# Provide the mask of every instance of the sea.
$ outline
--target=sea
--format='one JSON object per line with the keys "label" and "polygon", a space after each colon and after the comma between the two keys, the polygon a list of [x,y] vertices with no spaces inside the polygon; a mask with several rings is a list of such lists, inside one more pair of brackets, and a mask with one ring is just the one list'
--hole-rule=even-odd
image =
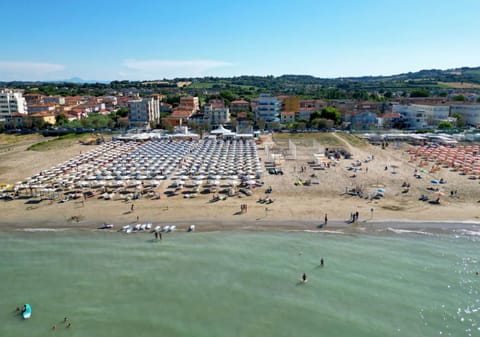
{"label": "sea", "polygon": [[[163,240],[156,240],[151,233],[124,234],[119,232],[36,229],[0,232],[0,336],[136,336],[228,337],[233,336],[289,336],[403,336],[480,336],[480,232],[470,231],[443,234],[403,230],[387,230],[381,233],[366,234],[319,231],[261,231],[175,232],[163,234]],[[15,309],[28,302],[32,308],[32,317],[24,321]],[[307,282],[300,281],[303,273],[307,275]]]}

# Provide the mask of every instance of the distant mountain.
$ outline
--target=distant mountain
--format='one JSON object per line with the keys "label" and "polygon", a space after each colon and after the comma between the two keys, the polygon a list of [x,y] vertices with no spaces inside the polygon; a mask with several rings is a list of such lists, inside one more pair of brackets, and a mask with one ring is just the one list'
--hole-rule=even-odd
{"label": "distant mountain", "polygon": [[111,82],[109,81],[90,80],[85,80],[81,78],[77,77],[72,77],[72,78],[61,80],[54,81],[50,81],[50,82],[59,83],[76,83],[81,84],[85,83],[89,84],[98,83],[108,84]]}
{"label": "distant mountain", "polygon": [[[414,88],[440,89],[451,88],[480,88],[480,67],[462,67],[447,70],[431,69],[392,75],[327,78],[316,77],[311,75],[289,74],[278,76],[266,76],[246,75],[231,77],[207,77],[177,78],[169,80],[172,84],[183,82],[192,82],[186,88],[191,90],[195,94],[194,90],[212,90],[229,89],[229,85],[248,91],[250,87],[260,90],[287,94],[294,93],[301,94],[314,93],[315,88],[337,88],[343,90],[374,90],[378,89],[389,90],[406,90]],[[0,81],[0,85],[13,87],[25,85],[38,85],[52,83],[95,84],[97,83],[118,88],[124,86],[140,86],[143,81],[109,81],[87,80],[77,77],[54,81],[16,81],[4,82]],[[165,79],[156,84],[163,87]],[[154,81],[149,81],[154,86]]]}

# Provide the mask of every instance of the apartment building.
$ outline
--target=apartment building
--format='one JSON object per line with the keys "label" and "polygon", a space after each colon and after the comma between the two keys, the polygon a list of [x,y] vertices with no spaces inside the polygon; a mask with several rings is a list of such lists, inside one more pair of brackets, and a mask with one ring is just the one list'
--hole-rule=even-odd
{"label": "apartment building", "polygon": [[27,103],[27,105],[31,105],[43,104],[44,102],[44,96],[40,94],[36,94],[30,93],[32,94],[24,94],[23,96],[25,99]]}
{"label": "apartment building", "polygon": [[450,116],[455,114],[459,114],[463,119],[468,126],[474,126],[476,127],[480,125],[480,104],[463,104],[459,103],[450,105]]}
{"label": "apartment building", "polygon": [[422,104],[415,104],[407,105],[397,104],[392,106],[392,113],[399,113],[408,126],[408,127],[413,129],[432,128],[437,126],[442,121],[448,121],[450,109],[449,105],[441,104],[429,104],[426,103]]}
{"label": "apartment building", "polygon": [[257,104],[254,109],[255,119],[263,121],[268,124],[276,122],[280,122],[279,116],[280,114],[280,102],[277,98],[267,94],[262,94],[257,100]]}
{"label": "apartment building", "polygon": [[218,100],[210,100],[209,103],[204,106],[204,120],[209,123],[211,127],[216,127],[222,124],[229,123],[230,121],[230,111],[228,107],[226,107],[224,101],[216,99]]}
{"label": "apartment building", "polygon": [[131,127],[142,128],[149,128],[151,123],[159,124],[160,120],[160,116],[159,101],[154,98],[142,98],[144,99],[133,100],[129,100],[128,105],[130,110],[129,115],[129,122]]}
{"label": "apartment building", "polygon": [[250,110],[250,104],[248,101],[244,100],[235,100],[230,102],[230,113],[236,116],[238,115],[238,113],[251,111]]}
{"label": "apartment building", "polygon": [[26,101],[21,92],[8,89],[0,89],[0,121],[5,121],[5,117],[14,114],[27,114],[28,112]]}
{"label": "apartment building", "polygon": [[200,110],[199,99],[198,97],[188,96],[184,97],[181,97],[180,100],[180,104],[179,108],[180,108],[183,110],[191,110],[194,112],[198,112],[196,111]]}

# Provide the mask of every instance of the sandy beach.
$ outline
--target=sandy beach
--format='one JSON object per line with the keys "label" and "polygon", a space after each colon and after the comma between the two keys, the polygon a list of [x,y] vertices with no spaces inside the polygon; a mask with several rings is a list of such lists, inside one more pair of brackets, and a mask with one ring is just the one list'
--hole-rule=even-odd
{"label": "sandy beach", "polygon": [[[323,152],[327,146],[317,142],[310,143],[293,139],[296,145],[296,159],[289,158],[287,144],[269,136],[257,149],[263,164],[267,159],[267,153],[277,152],[285,155],[277,163],[284,175],[263,174],[264,186],[253,188],[253,196],[233,197],[211,203],[212,195],[200,195],[196,198],[186,199],[181,196],[167,197],[164,193],[168,188],[169,180],[163,181],[157,189],[161,196],[159,200],[140,199],[132,201],[108,200],[94,198],[72,200],[64,203],[49,200],[33,201],[29,198],[0,202],[0,231],[30,228],[63,228],[94,229],[104,223],[115,224],[115,230],[126,224],[150,222],[157,224],[176,224],[179,229],[187,228],[189,224],[196,224],[198,230],[245,230],[318,229],[328,216],[327,226],[322,229],[348,228],[358,226],[382,226],[395,224],[411,228],[425,227],[425,223],[432,223],[434,227],[442,228],[459,222],[475,224],[480,224],[480,182],[444,166],[432,174],[429,169],[435,162],[420,168],[407,151],[410,144],[391,144],[385,148],[368,144],[353,145],[340,134],[332,134],[342,146],[334,146],[348,151],[353,156],[349,159],[341,158],[337,163],[323,169],[314,169],[311,164],[314,154]],[[91,150],[96,147],[76,144],[44,151],[28,151],[27,147],[35,140],[6,147],[0,152],[0,183],[16,183],[64,161]],[[269,186],[273,190],[268,196],[274,201],[269,204],[258,203],[259,199],[265,197],[265,191]],[[429,195],[429,200],[439,199],[439,205],[419,200],[421,194]],[[345,192],[354,190],[363,190],[362,198]],[[381,189],[383,197],[375,199],[368,198]],[[358,212],[358,219],[355,223],[350,223],[351,215]],[[308,180],[312,183],[308,187],[294,183]],[[240,212],[240,204],[247,204],[248,212]],[[431,181],[441,179],[447,183],[433,185]],[[414,177],[415,172],[421,172],[421,180]],[[352,171],[352,165],[357,163],[357,172]]]}

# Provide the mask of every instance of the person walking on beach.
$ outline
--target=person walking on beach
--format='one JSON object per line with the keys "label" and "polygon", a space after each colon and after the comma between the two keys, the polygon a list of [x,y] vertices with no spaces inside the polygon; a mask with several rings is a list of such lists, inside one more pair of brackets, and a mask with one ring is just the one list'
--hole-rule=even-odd
{"label": "person walking on beach", "polygon": [[325,214],[325,219],[324,219],[325,221],[324,224],[326,228],[328,220],[327,213],[325,213]]}
{"label": "person walking on beach", "polygon": [[134,204],[132,204],[131,207],[131,212],[135,211],[134,210]]}

